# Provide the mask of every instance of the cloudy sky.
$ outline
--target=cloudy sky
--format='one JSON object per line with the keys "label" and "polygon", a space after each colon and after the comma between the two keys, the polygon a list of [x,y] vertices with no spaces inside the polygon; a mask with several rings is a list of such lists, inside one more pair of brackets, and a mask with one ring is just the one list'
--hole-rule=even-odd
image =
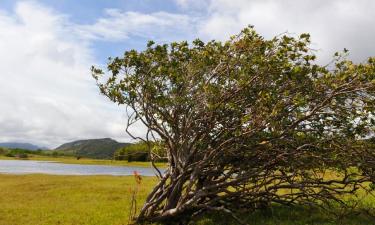
{"label": "cloudy sky", "polygon": [[[160,43],[178,40],[191,40],[198,37],[204,40],[218,39],[225,40],[229,35],[237,33],[248,24],[254,25],[258,32],[268,38],[284,32],[295,34],[309,32],[312,36],[313,48],[318,50],[319,63],[327,63],[334,52],[349,48],[352,60],[359,62],[363,61],[369,56],[375,56],[375,1],[371,0],[184,0],[58,0],[40,0],[30,1],[0,0],[0,142],[12,141],[27,142],[49,147],[55,147],[64,142],[79,139],[110,137],[120,141],[130,141],[124,130],[126,118],[123,108],[115,105],[99,94],[89,70],[91,65],[105,65],[108,56],[117,56],[130,49],[143,49],[147,40],[153,39]],[[134,130],[139,136],[145,131],[141,126]]]}

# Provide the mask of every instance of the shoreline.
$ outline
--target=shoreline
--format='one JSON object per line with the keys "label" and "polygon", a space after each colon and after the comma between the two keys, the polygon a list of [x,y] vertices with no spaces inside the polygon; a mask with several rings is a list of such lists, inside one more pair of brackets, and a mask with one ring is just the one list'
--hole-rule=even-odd
{"label": "shoreline", "polygon": [[[0,160],[24,160],[47,161],[57,163],[71,164],[88,165],[103,165],[114,166],[135,167],[152,168],[152,166],[151,162],[134,162],[120,161],[105,159],[98,159],[82,158],[78,160],[74,157],[63,156],[57,157],[44,156],[36,155],[29,155],[29,158],[25,159],[21,159],[13,157],[0,156]],[[158,168],[163,168],[167,167],[167,163],[155,163]]]}

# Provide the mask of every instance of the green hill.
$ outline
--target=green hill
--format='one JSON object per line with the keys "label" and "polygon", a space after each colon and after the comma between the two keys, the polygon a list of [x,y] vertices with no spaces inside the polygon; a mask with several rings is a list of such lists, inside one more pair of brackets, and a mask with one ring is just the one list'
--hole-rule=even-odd
{"label": "green hill", "polygon": [[108,138],[101,139],[96,139],[80,140],[63,144],[55,149],[56,152],[61,153],[67,155],[72,155],[90,158],[104,159],[108,159],[113,157],[115,152],[119,149],[130,144],[131,143],[120,143],[112,139]]}

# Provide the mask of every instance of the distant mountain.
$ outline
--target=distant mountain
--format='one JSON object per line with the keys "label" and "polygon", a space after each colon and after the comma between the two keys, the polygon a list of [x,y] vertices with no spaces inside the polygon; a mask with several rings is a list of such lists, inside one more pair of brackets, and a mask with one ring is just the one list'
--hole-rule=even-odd
{"label": "distant mountain", "polygon": [[28,143],[9,142],[3,142],[5,143],[0,143],[0,147],[2,147],[14,149],[18,148],[19,149],[33,150],[44,149],[42,150],[46,149],[46,148],[38,146]]}
{"label": "distant mountain", "polygon": [[96,139],[80,140],[67,143],[63,144],[55,149],[55,151],[63,153],[68,154],[84,157],[101,159],[105,159],[112,158],[116,150],[125,146],[129,145],[131,143],[120,143],[112,139],[108,138],[101,139]]}

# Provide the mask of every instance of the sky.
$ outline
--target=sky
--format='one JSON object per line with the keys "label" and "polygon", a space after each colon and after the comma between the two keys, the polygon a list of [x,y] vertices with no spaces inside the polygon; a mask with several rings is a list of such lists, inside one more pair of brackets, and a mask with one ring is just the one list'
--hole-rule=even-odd
{"label": "sky", "polygon": [[[128,142],[133,141],[125,132],[126,117],[124,106],[118,106],[101,95],[90,73],[90,67],[94,65],[105,68],[108,57],[121,56],[125,50],[136,49],[143,50],[148,40],[154,40],[158,43],[167,43],[173,41],[191,40],[198,38],[207,41],[214,39],[223,41],[248,25],[253,25],[258,32],[266,38],[287,32],[291,34],[310,33],[312,40],[312,48],[317,51],[318,63],[325,64],[329,62],[334,52],[349,48],[351,59],[356,62],[363,62],[370,56],[375,56],[375,1],[371,0],[183,0],[54,0],[36,0],[32,1],[0,0],[0,142],[27,142],[50,148],[53,148],[65,142],[81,139],[110,137],[119,141]],[[133,128],[135,135],[142,136],[146,129],[139,125]]]}

